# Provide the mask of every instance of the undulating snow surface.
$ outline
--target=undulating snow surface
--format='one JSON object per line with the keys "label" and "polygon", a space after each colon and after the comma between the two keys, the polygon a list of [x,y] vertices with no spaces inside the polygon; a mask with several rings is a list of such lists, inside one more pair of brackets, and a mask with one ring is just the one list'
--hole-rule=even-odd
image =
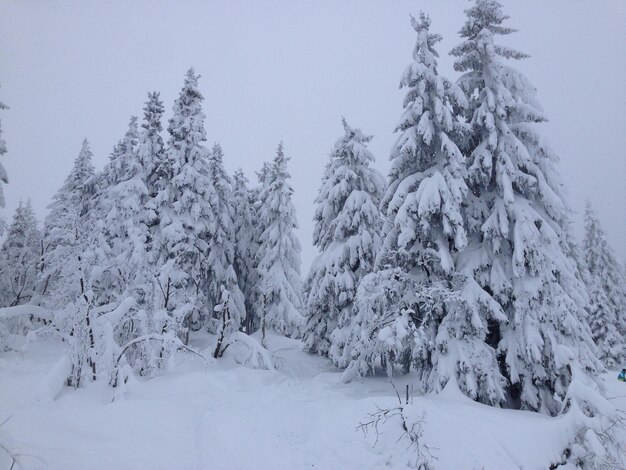
{"label": "undulating snow surface", "polygon": [[[342,384],[339,372],[330,367],[327,360],[303,352],[301,342],[269,335],[268,342],[277,367],[275,371],[255,370],[238,365],[246,356],[245,346],[233,345],[219,361],[211,358],[212,337],[194,336],[191,343],[207,356],[206,363],[194,355],[180,354],[175,370],[153,379],[128,382],[123,393],[103,383],[91,383],[78,390],[60,387],[59,377],[66,377],[63,346],[53,341],[38,341],[27,346],[23,353],[0,353],[0,424],[0,445],[10,449],[24,469],[302,469],[355,469],[410,468],[416,453],[402,437],[399,419],[393,418],[381,427],[377,444],[374,432],[366,436],[355,428],[378,408],[397,406],[396,394],[386,378],[378,377]],[[451,387],[435,397],[413,397],[410,412],[425,419],[422,442],[430,447],[434,469],[544,469],[559,459],[567,434],[565,417],[552,418],[537,413],[497,409],[473,402]],[[626,408],[626,383],[616,382],[616,374],[606,374],[608,394],[622,408]],[[402,394],[412,379],[411,375],[399,377],[396,384]],[[0,469],[10,468],[11,461],[4,453],[0,457]]]}

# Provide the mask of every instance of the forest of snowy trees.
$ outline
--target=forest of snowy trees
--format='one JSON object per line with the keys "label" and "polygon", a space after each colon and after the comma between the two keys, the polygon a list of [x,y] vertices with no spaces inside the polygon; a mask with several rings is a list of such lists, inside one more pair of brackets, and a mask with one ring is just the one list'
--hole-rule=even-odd
{"label": "forest of snowy trees", "polygon": [[[159,92],[148,93],[141,119],[131,116],[126,134],[114,145],[105,168],[95,170],[88,140],[83,141],[71,171],[52,199],[41,227],[29,202],[22,202],[6,225],[0,256],[0,351],[11,349],[16,336],[49,334],[68,344],[72,370],[65,383],[75,388],[94,380],[120,387],[132,374],[151,378],[170,368],[175,351],[194,352],[188,343],[191,330],[213,334],[212,356],[219,359],[233,342],[242,341],[263,355],[267,330],[302,340],[307,351],[327,357],[347,381],[367,374],[416,372],[419,392],[441,392],[451,380],[471,399],[491,406],[535,411],[553,416],[569,413],[578,432],[565,457],[580,466],[599,462],[613,452],[609,429],[616,421],[616,410],[605,397],[597,376],[607,368],[612,370],[626,366],[626,273],[610,246],[590,203],[585,212],[585,236],[580,246],[573,237],[571,214],[558,174],[558,160],[540,130],[545,117],[533,86],[513,63],[527,56],[500,43],[512,30],[497,0],[475,0],[460,31],[461,42],[453,50],[455,78],[448,78],[438,67],[440,35],[431,30],[431,19],[424,13],[410,20],[416,39],[408,65],[399,78],[404,94],[386,178],[373,167],[375,157],[367,147],[373,137],[342,118],[342,130],[328,157],[315,203],[313,243],[320,253],[303,279],[287,147],[279,143],[274,156],[260,167],[252,184],[241,169],[230,175],[223,164],[229,153],[207,136],[200,76],[190,68],[167,121]],[[2,163],[7,146],[0,138],[0,205],[4,205],[2,183],[9,182]]]}

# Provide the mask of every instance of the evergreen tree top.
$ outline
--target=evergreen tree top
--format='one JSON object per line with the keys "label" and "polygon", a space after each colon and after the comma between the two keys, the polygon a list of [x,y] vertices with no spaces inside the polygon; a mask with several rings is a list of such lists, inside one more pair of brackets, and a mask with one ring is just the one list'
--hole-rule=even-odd
{"label": "evergreen tree top", "polygon": [[147,130],[150,132],[160,133],[162,129],[161,118],[164,112],[164,108],[163,103],[160,98],[160,92],[155,91],[148,94],[148,99],[145,104],[143,109],[144,113],[144,121],[141,125],[142,128]]}
{"label": "evergreen tree top", "polygon": [[467,19],[459,34],[465,41],[453,48],[450,54],[458,58],[454,64],[454,69],[459,72],[464,72],[470,70],[480,70],[482,63],[481,56],[493,54],[509,59],[521,59],[528,58],[528,55],[519,51],[498,45],[493,44],[493,35],[509,35],[517,30],[502,25],[509,17],[503,13],[501,4],[496,0],[476,0],[476,4],[465,11]]}
{"label": "evergreen tree top", "polygon": [[291,177],[287,170],[287,165],[291,157],[286,156],[284,152],[284,145],[282,141],[277,146],[276,154],[273,160],[270,173],[270,183],[280,180],[281,181],[285,181]]}
{"label": "evergreen tree top", "polygon": [[475,5],[464,11],[467,17],[467,19],[458,34],[463,38],[476,39],[483,29],[487,29],[494,34],[505,35],[516,32],[518,30],[500,25],[511,17],[504,14],[502,8],[502,4],[496,0],[476,0]]}
{"label": "evergreen tree top", "polygon": [[422,63],[428,67],[436,68],[437,64],[436,58],[440,56],[439,55],[434,46],[443,39],[441,35],[430,32],[431,21],[430,17],[423,12],[420,12],[418,18],[411,16],[411,25],[418,35],[418,38],[413,53],[413,57],[416,62]]}
{"label": "evergreen tree top", "polygon": [[203,97],[198,87],[198,81],[201,76],[195,73],[195,71],[192,67],[187,71],[181,96],[184,94],[194,99],[203,100]]}
{"label": "evergreen tree top", "polygon": [[20,200],[16,209],[12,220],[7,231],[7,241],[4,245],[8,244],[10,239],[14,236],[19,235],[23,235],[27,230],[36,229],[37,223],[35,215],[31,204],[31,200],[27,198],[26,202]]}
{"label": "evergreen tree top", "polygon": [[611,248],[608,243],[605,233],[601,226],[599,219],[589,200],[587,200],[585,210],[585,235],[583,241],[584,254],[587,267],[591,274],[596,274],[600,272],[613,270],[619,272],[620,268]]}
{"label": "evergreen tree top", "polygon": [[213,146],[210,154],[209,159],[212,162],[218,163],[219,165],[223,165],[223,150],[221,146],[217,141]]}
{"label": "evergreen tree top", "polygon": [[277,148],[276,153],[274,160],[277,163],[282,163],[286,164],[286,162],[289,158],[285,156],[284,149],[284,145],[282,141],[278,144]]}
{"label": "evergreen tree top", "polygon": [[335,144],[335,148],[340,147],[342,142],[343,143],[353,140],[363,143],[368,143],[375,137],[372,135],[367,135],[362,132],[360,128],[352,128],[348,123],[344,116],[342,119],[342,125],[344,129],[344,136],[340,137]]}
{"label": "evergreen tree top", "polygon": [[84,184],[93,176],[95,171],[92,161],[93,154],[90,148],[90,145],[87,139],[85,138],[82,143],[80,152],[75,161],[72,169],[65,181],[64,188],[72,190],[75,189],[77,184],[80,185]]}
{"label": "evergreen tree top", "polygon": [[[198,80],[200,76],[196,75],[193,69],[189,69],[186,75],[183,87],[180,92],[178,97],[175,102],[173,108],[174,114],[170,119],[168,125],[168,132],[170,135],[169,143],[172,149],[185,152],[202,142],[206,141],[206,132],[204,128],[204,123],[205,115],[202,109],[202,105],[203,97],[198,87]],[[185,155],[184,161],[190,156]]]}
{"label": "evergreen tree top", "polygon": [[139,136],[138,129],[138,121],[136,116],[130,116],[127,130],[123,138],[116,143],[109,157],[109,162],[103,171],[102,175],[108,185],[128,179],[131,173],[134,173],[134,168],[138,163],[134,158]]}
{"label": "evergreen tree top", "polygon": [[208,158],[209,162],[209,169],[213,185],[218,191],[229,192],[232,181],[229,174],[225,171],[223,160],[224,155],[222,147],[219,143],[215,143],[213,146]]}
{"label": "evergreen tree top", "polygon": [[260,170],[255,172],[256,173],[258,182],[262,185],[266,183],[271,172],[271,163],[266,161],[265,163],[264,161]]}
{"label": "evergreen tree top", "polygon": [[138,118],[135,116],[131,116],[129,122],[127,131],[124,137],[123,142],[126,150],[129,151],[133,148],[136,143],[138,135]]}
{"label": "evergreen tree top", "polygon": [[249,181],[241,167],[238,167],[235,171],[233,175],[233,180],[235,184],[235,186],[246,186],[250,182]]}

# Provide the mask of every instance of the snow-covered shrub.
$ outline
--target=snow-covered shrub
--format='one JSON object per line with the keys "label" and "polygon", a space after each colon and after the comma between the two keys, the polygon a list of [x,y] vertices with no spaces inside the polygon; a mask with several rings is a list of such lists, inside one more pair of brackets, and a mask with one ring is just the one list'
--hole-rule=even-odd
{"label": "snow-covered shrub", "polygon": [[407,275],[399,268],[384,270],[366,275],[362,280],[357,291],[355,306],[356,313],[351,321],[340,327],[336,328],[332,335],[333,348],[329,356],[332,362],[344,369],[343,380],[351,380],[354,376],[374,373],[377,367],[383,367],[390,376],[394,375],[395,366],[399,366],[404,373],[408,371],[418,352],[418,337],[419,319],[415,317],[416,287],[415,279]]}

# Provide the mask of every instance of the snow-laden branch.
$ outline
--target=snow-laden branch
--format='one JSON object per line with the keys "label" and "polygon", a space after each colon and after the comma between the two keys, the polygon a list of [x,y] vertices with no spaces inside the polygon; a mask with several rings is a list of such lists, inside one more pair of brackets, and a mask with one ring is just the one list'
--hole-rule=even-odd
{"label": "snow-laden branch", "polygon": [[31,315],[35,318],[47,321],[51,321],[53,317],[53,313],[43,307],[32,305],[19,305],[17,306],[0,308],[0,321],[12,319],[24,316],[29,316]]}

